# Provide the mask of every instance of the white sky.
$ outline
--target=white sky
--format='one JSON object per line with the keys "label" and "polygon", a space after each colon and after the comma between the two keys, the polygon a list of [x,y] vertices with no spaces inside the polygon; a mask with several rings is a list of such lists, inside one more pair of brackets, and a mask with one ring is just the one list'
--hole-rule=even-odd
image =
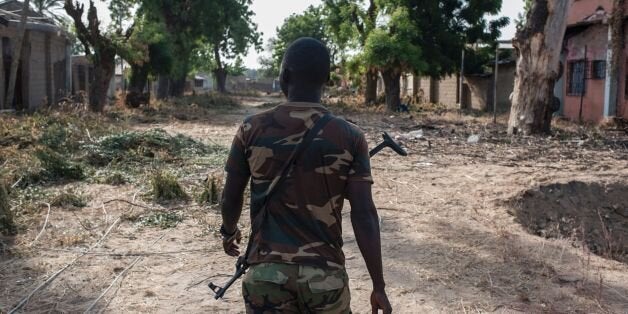
{"label": "white sky", "polygon": [[[256,13],[253,19],[258,25],[258,30],[263,33],[264,43],[263,48],[266,48],[266,44],[270,38],[274,37],[277,28],[283,23],[284,19],[295,13],[302,13],[309,5],[317,5],[323,2],[320,0],[253,0],[252,10]],[[511,19],[511,23],[507,28],[503,30],[502,39],[509,39],[514,37],[515,31],[514,20],[519,13],[523,11],[524,0],[503,0],[502,16],[506,16]],[[246,67],[255,68],[259,66],[258,60],[261,55],[268,54],[262,50],[261,54],[251,49],[244,59]],[[108,15],[106,1],[100,0],[96,0],[95,3],[98,8],[99,15],[104,24],[108,23],[110,19]],[[89,0],[79,0],[88,6]]]}

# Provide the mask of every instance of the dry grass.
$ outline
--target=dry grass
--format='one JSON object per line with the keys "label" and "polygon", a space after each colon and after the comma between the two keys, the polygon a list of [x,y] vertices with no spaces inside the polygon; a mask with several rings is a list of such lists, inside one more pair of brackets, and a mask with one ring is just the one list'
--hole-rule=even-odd
{"label": "dry grass", "polygon": [[153,200],[158,203],[164,203],[176,201],[188,201],[190,198],[178,181],[176,177],[171,174],[159,171],[157,171],[153,176],[151,180],[152,194]]}

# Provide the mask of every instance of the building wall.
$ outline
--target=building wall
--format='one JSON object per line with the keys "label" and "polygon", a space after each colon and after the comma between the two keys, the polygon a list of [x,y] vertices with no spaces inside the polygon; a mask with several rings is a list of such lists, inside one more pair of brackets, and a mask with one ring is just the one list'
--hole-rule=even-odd
{"label": "building wall", "polygon": [[568,25],[575,24],[582,21],[589,16],[595,13],[596,9],[600,6],[604,8],[607,13],[610,13],[612,9],[612,0],[581,0],[577,1],[574,1],[570,10],[568,20]]}
{"label": "building wall", "polygon": [[[590,62],[595,60],[606,61],[607,48],[608,42],[608,28],[604,25],[595,25],[588,28],[581,33],[571,37],[566,40],[566,53],[564,99],[564,106],[563,115],[571,120],[577,121],[580,117],[580,108],[582,99],[582,121],[598,123],[604,118],[605,79],[587,79],[585,83],[585,93],[583,97],[569,94],[569,85],[570,79],[569,66],[570,62],[585,59],[585,45],[587,49],[586,59]],[[590,64],[587,64],[588,72],[587,78],[591,78],[591,73]]]}
{"label": "building wall", "polygon": [[45,34],[41,32],[31,32],[30,34],[31,56],[29,74],[29,108],[32,109],[38,108],[46,103],[47,94],[46,85],[46,66],[45,61],[46,57],[45,40]]}
{"label": "building wall", "polygon": [[453,75],[444,78],[439,81],[438,96],[438,102],[450,106],[455,106],[458,102],[458,81],[457,76]]}

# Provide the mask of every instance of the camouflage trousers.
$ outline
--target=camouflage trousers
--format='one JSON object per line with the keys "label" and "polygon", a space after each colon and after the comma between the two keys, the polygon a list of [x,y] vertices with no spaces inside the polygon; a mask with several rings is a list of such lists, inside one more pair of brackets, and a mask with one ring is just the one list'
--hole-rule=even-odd
{"label": "camouflage trousers", "polygon": [[243,281],[243,294],[246,306],[246,310],[248,314],[284,313],[350,313],[350,293],[348,283],[348,275],[344,269],[324,269],[306,266],[276,263],[264,263],[251,266]]}

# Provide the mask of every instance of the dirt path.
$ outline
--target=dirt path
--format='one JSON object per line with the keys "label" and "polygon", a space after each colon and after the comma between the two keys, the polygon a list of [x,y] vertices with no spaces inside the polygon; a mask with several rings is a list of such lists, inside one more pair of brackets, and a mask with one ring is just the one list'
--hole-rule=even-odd
{"label": "dirt path", "polygon": [[[518,222],[516,200],[525,191],[540,191],[539,186],[577,181],[586,184],[614,184],[628,193],[628,150],[570,145],[539,146],[532,143],[509,143],[487,130],[479,144],[466,144],[469,129],[459,123],[400,117],[383,118],[369,114],[345,114],[366,130],[372,146],[383,129],[399,135],[423,123],[424,135],[420,140],[406,142],[411,156],[402,159],[387,151],[372,160],[375,179],[374,193],[381,217],[385,273],[392,303],[397,313],[628,313],[628,265],[592,254],[588,249],[568,239],[546,239],[529,234]],[[206,287],[210,279],[222,283],[232,274],[234,260],[223,255],[216,232],[220,223],[217,208],[203,209],[192,206],[184,210],[185,220],[172,230],[142,227],[124,219],[115,225],[100,246],[94,248],[40,292],[36,293],[24,309],[28,312],[83,312],[120,275],[120,279],[94,308],[108,312],[177,312],[240,313],[242,308],[241,293],[237,287],[231,290],[224,301],[214,301]],[[66,265],[99,239],[118,218],[145,210],[122,202],[102,203],[114,199],[132,200],[144,204],[136,196],[147,187],[126,185],[122,187],[77,184],[76,188],[91,195],[90,207],[78,213],[52,209],[46,230],[39,241],[28,248],[41,229],[47,211],[41,211],[41,223],[16,240],[15,246],[23,249],[25,254],[0,263],[0,311],[6,311],[57,270]],[[200,121],[137,125],[141,129],[159,127],[173,133],[183,133],[198,139],[228,146],[240,119],[256,110],[250,108],[227,114],[220,114]],[[347,265],[351,280],[353,311],[357,313],[369,313],[370,281],[351,229],[347,208],[344,223]],[[619,199],[619,210],[626,210],[626,203]]]}

